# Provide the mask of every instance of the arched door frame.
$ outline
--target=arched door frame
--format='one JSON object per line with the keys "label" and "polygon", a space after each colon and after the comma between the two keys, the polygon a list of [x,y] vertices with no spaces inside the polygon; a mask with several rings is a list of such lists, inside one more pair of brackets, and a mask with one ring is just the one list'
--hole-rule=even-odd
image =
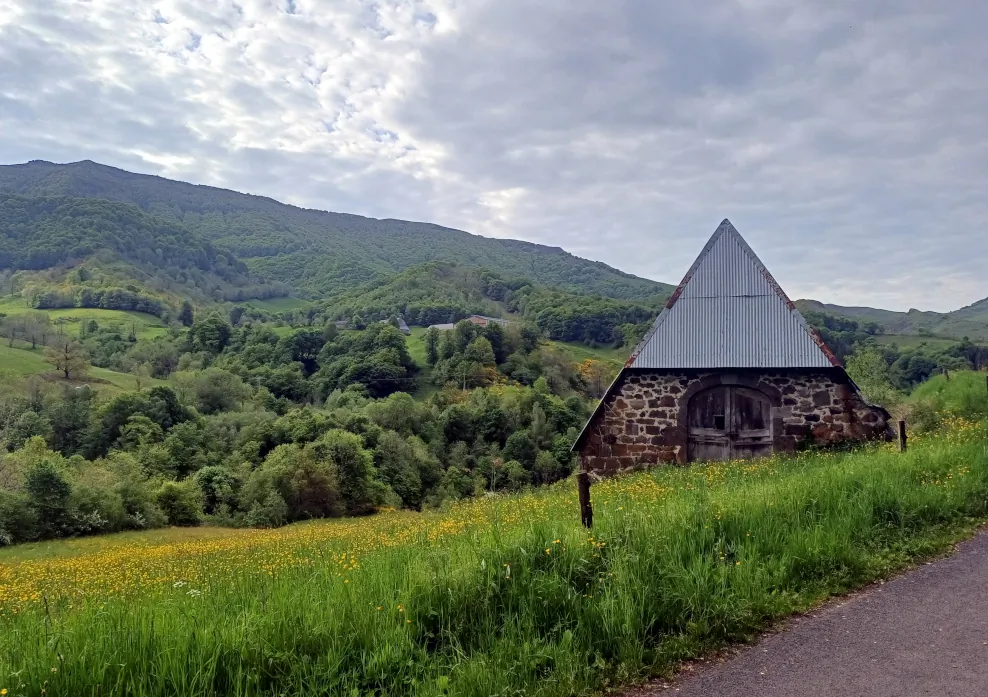
{"label": "arched door frame", "polygon": [[779,452],[786,449],[780,439],[782,432],[782,393],[772,385],[762,382],[758,374],[725,372],[707,375],[691,384],[682,395],[677,421],[677,429],[681,435],[683,445],[680,449],[677,460],[682,464],[687,464],[689,460],[690,407],[693,399],[697,394],[719,386],[732,386],[746,388],[764,396],[771,406],[770,428],[774,451]]}

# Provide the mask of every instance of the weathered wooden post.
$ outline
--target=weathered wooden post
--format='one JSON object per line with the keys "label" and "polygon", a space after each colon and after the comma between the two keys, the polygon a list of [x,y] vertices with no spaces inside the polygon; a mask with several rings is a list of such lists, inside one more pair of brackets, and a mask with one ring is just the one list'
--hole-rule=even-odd
{"label": "weathered wooden post", "polygon": [[899,452],[906,452],[907,448],[907,440],[906,421],[901,418],[898,422],[898,436]]}
{"label": "weathered wooden post", "polygon": [[590,496],[590,483],[589,474],[586,470],[581,468],[577,476],[577,481],[582,524],[588,528],[592,528],[593,512]]}

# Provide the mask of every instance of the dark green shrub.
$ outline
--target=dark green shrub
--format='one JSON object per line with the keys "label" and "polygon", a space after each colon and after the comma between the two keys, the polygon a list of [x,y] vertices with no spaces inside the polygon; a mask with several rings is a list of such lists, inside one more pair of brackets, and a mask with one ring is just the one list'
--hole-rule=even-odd
{"label": "dark green shrub", "polygon": [[208,466],[198,471],[193,477],[196,483],[202,491],[204,512],[208,515],[214,515],[225,505],[228,509],[235,506],[240,482],[235,474],[228,469],[220,466]]}
{"label": "dark green shrub", "polygon": [[340,488],[338,472],[331,462],[317,457],[311,446],[303,448],[294,444],[286,444],[277,447],[267,456],[261,466],[251,474],[246,483],[241,497],[243,508],[249,511],[258,506],[263,507],[273,491],[287,504],[287,520],[340,516],[344,511]]}
{"label": "dark green shrub", "polygon": [[156,496],[157,504],[164,514],[169,525],[190,527],[200,525],[202,517],[201,491],[192,479],[181,482],[165,482],[158,490]]}
{"label": "dark green shrub", "polygon": [[253,502],[245,518],[245,524],[251,527],[268,528],[279,527],[285,524],[288,518],[288,505],[275,489],[270,488],[262,500]]}
{"label": "dark green shrub", "polygon": [[333,465],[339,477],[340,492],[347,512],[353,516],[372,512],[374,503],[371,488],[371,481],[373,473],[372,456],[363,448],[363,440],[355,434],[335,429],[329,431],[315,443],[309,446],[318,460]]}
{"label": "dark green shrub", "polygon": [[0,490],[0,546],[30,541],[39,537],[37,512],[32,508],[30,500],[26,495]]}
{"label": "dark green shrub", "polygon": [[83,485],[74,487],[70,497],[71,525],[71,534],[84,535],[120,531],[130,528],[129,518],[120,495],[111,488],[97,487]]}
{"label": "dark green shrub", "polygon": [[71,485],[57,466],[49,460],[45,459],[36,463],[28,470],[25,480],[25,487],[31,506],[37,514],[38,523],[37,528],[41,538],[51,538],[71,533],[72,527],[70,508]]}

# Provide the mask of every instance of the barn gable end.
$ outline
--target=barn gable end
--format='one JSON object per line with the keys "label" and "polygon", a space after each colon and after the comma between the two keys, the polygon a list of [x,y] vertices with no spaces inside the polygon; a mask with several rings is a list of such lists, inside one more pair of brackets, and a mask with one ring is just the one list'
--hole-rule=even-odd
{"label": "barn gable end", "polygon": [[867,403],[815,329],[811,328],[729,220],[723,220],[663,310],[606,393],[575,444],[584,469],[608,473],[661,463],[740,457],[790,451],[807,444],[826,444],[887,437],[889,413]]}
{"label": "barn gable end", "polygon": [[804,318],[729,220],[725,219],[717,229],[645,337],[629,358],[627,367],[665,369],[833,367],[840,363]]}

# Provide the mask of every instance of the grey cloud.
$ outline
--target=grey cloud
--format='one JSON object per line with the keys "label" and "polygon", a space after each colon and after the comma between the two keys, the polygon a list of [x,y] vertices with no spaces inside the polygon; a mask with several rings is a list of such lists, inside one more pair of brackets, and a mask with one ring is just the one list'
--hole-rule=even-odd
{"label": "grey cloud", "polygon": [[[508,2],[477,16],[463,32],[430,49],[423,98],[407,105],[404,116],[422,138],[441,140],[452,146],[451,167],[493,189],[523,187],[530,204],[513,220],[512,232],[541,241],[559,240],[561,229],[570,249],[640,274],[674,280],[722,216],[731,216],[795,293],[812,292],[843,301],[867,302],[855,279],[869,279],[877,296],[885,283],[924,268],[931,280],[952,273],[966,278],[966,288],[902,290],[882,299],[898,307],[917,302],[947,310],[968,293],[988,293],[980,274],[988,240],[971,233],[983,211],[978,190],[985,186],[984,128],[970,119],[987,101],[978,73],[986,54],[968,28],[983,11],[974,6],[933,17],[922,5],[838,3],[817,16],[781,5],[763,15],[733,11],[687,14],[678,3],[630,3],[611,16],[595,2],[569,2],[566,22],[556,23],[561,7]],[[975,147],[957,152],[943,145],[961,136]],[[574,141],[596,135],[599,147],[579,148]],[[954,35],[969,36],[962,48],[944,40]],[[792,24],[805,28],[790,37],[783,32]]]}
{"label": "grey cloud", "polygon": [[13,0],[21,16],[5,24],[0,10],[0,153],[2,161],[96,159],[109,164],[267,195],[301,205],[377,216],[415,219],[555,245],[635,273],[675,283],[721,218],[732,218],[790,293],[846,303],[950,309],[988,295],[983,269],[988,243],[979,228],[988,210],[988,136],[982,123],[988,97],[983,78],[988,52],[980,37],[988,9],[967,0],[938,9],[923,0],[811,3],[783,0],[694,4],[652,0],[524,2],[517,0],[320,3],[308,0],[201,3],[173,0],[151,13],[136,2],[95,0],[84,14],[71,2]]}

